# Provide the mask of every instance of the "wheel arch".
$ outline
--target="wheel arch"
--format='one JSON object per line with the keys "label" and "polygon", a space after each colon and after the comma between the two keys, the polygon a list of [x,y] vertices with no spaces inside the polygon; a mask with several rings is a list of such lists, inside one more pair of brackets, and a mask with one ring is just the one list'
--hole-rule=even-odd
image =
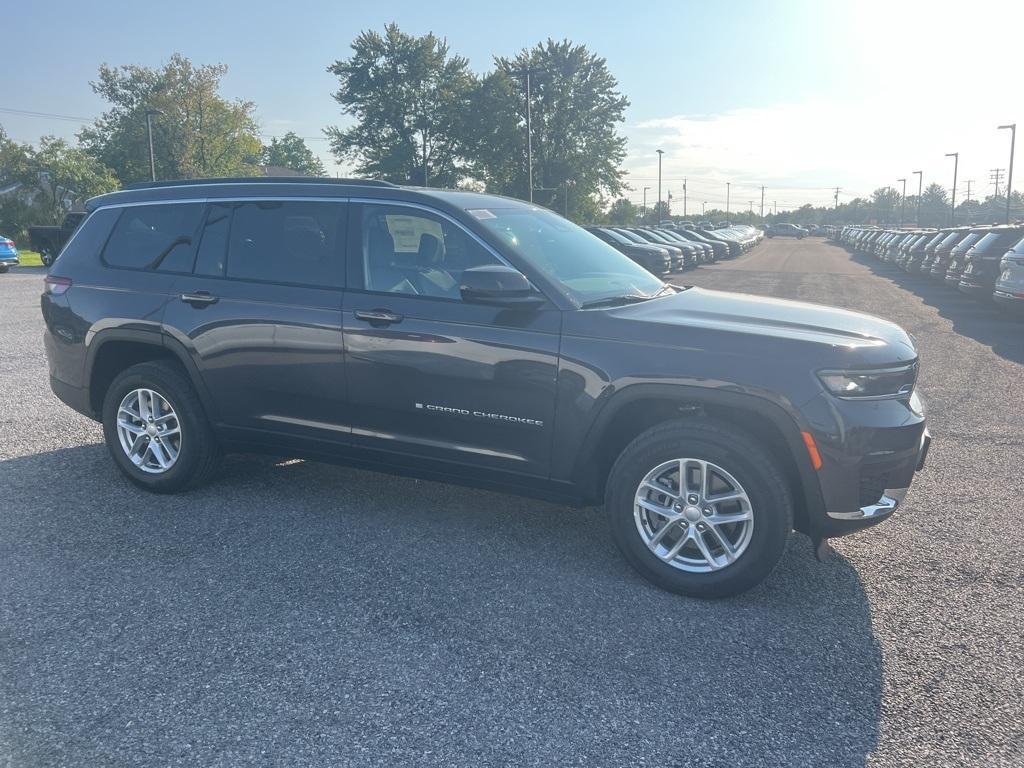
{"label": "wheel arch", "polygon": [[679,385],[635,384],[618,391],[610,398],[597,417],[577,458],[575,480],[587,499],[596,501],[603,498],[605,484],[612,465],[619,454],[639,434],[666,420],[689,416],[709,418],[737,428],[768,447],[786,474],[795,504],[794,525],[797,530],[813,534],[814,521],[823,513],[824,504],[817,475],[812,466],[798,424],[784,408],[765,398],[741,392],[713,390]]}
{"label": "wheel arch", "polygon": [[163,334],[151,331],[118,328],[104,330],[97,333],[90,344],[86,360],[85,377],[88,387],[90,408],[97,419],[101,413],[103,400],[107,389],[118,373],[138,363],[162,360],[175,363],[194,387],[207,414],[213,419],[212,401],[194,363],[181,343]]}

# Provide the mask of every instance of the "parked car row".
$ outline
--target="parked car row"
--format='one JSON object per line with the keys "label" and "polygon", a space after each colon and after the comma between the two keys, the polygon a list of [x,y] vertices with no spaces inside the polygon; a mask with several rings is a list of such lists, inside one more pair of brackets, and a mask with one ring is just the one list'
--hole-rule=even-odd
{"label": "parked car row", "polygon": [[589,226],[587,230],[654,274],[660,276],[678,272],[703,264],[710,264],[718,260],[737,256],[757,244],[763,235],[757,229],[740,225],[719,229],[677,228],[666,225],[657,227]]}
{"label": "parked car row", "polygon": [[1006,307],[1024,307],[1024,224],[998,226],[968,226],[921,230],[897,230],[866,227],[846,227],[837,234],[838,241],[853,251],[868,254],[898,266],[908,273],[925,275],[969,295],[987,300],[992,299]]}

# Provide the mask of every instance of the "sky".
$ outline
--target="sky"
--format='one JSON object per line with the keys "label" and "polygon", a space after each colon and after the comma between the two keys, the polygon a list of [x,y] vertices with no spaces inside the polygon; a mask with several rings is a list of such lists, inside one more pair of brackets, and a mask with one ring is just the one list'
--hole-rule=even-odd
{"label": "sky", "polygon": [[[45,133],[70,138],[105,107],[89,86],[101,63],[159,66],[177,51],[200,63],[227,64],[221,95],[254,101],[265,138],[292,130],[303,137],[333,173],[346,173],[331,157],[321,129],[346,122],[331,96],[338,83],[326,67],[347,55],[358,32],[394,21],[409,34],[437,33],[480,74],[491,69],[494,55],[509,56],[544,39],[571,39],[603,57],[631,103],[620,130],[628,139],[626,196],[636,202],[657,200],[657,149],[663,149],[662,195],[673,194],[673,213],[682,213],[683,184],[686,179],[688,213],[725,205],[728,182],[730,210],[759,208],[764,185],[766,208],[776,202],[779,210],[832,203],[837,186],[841,203],[888,185],[914,193],[919,169],[926,185],[934,181],[951,188],[954,161],[944,153],[959,152],[958,199],[972,180],[972,196],[991,193],[991,168],[1008,168],[1010,136],[996,126],[1024,120],[1023,1],[813,0],[648,1],[643,4],[522,0],[515,3],[377,0],[372,3],[319,0],[178,1],[156,4],[93,0],[85,12],[80,2],[9,0],[2,17],[6,43],[23,53],[0,59],[0,123],[13,139],[34,143]],[[1024,167],[1013,188],[1024,189]]]}

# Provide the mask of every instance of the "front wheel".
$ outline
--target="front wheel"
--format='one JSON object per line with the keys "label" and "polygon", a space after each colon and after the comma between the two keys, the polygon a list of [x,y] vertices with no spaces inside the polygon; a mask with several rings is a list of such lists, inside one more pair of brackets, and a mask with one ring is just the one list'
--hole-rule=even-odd
{"label": "front wheel", "polygon": [[173,493],[195,487],[208,479],[218,465],[221,454],[214,435],[194,388],[178,367],[164,362],[147,362],[130,367],[116,377],[106,392],[102,412],[104,434],[108,449],[119,468],[131,482],[147,490],[159,493]]}
{"label": "front wheel", "polygon": [[51,266],[54,260],[54,257],[51,251],[47,248],[43,248],[40,252],[40,259],[42,263],[46,267]]}
{"label": "front wheel", "polygon": [[622,453],[611,470],[606,491],[606,510],[614,540],[626,559],[647,579],[666,590],[702,598],[726,597],[748,590],[766,578],[779,561],[792,527],[792,500],[785,477],[772,457],[748,435],[726,424],[705,420],[675,420],[643,432]]}
{"label": "front wheel", "polygon": [[0,265],[0,274],[7,273],[9,269],[9,265]]}

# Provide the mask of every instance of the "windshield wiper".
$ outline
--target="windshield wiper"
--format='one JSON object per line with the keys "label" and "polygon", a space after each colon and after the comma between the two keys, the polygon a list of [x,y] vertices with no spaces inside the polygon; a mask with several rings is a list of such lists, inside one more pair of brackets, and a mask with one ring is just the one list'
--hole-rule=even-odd
{"label": "windshield wiper", "polygon": [[611,296],[582,303],[580,309],[584,309],[640,302],[650,300],[659,294],[624,294]]}

